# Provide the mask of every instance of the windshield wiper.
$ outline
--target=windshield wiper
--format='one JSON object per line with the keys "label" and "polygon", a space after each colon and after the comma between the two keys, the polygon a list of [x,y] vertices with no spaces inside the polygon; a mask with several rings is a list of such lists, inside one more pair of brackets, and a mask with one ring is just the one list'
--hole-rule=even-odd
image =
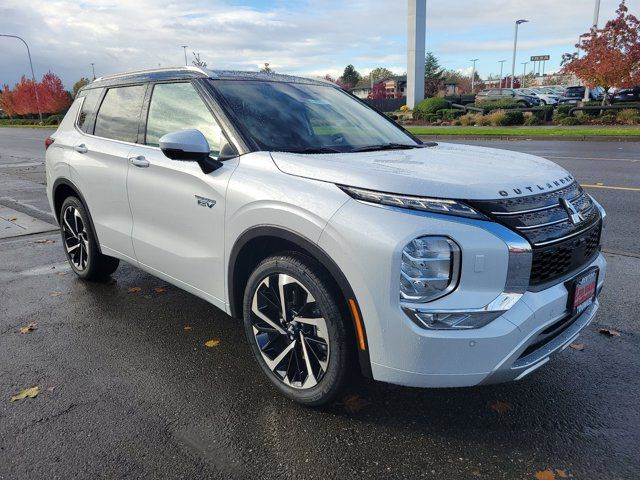
{"label": "windshield wiper", "polygon": [[385,150],[408,149],[419,148],[423,148],[423,145],[414,144],[416,145],[397,143],[387,143],[385,144],[371,145],[353,148],[350,152],[363,152]]}
{"label": "windshield wiper", "polygon": [[287,150],[287,152],[292,153],[308,154],[325,153],[343,153],[339,150],[334,148],[328,147],[309,147],[304,149],[294,150]]}

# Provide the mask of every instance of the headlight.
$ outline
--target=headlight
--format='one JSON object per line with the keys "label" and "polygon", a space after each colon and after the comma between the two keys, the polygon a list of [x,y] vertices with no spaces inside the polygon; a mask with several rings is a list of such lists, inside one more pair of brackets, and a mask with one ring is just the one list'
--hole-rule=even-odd
{"label": "headlight", "polygon": [[393,194],[345,186],[338,186],[346,193],[357,200],[415,210],[459,216],[478,219],[488,219],[484,215],[471,207],[457,200],[441,199]]}
{"label": "headlight", "polygon": [[447,294],[456,288],[460,271],[460,249],[454,241],[446,237],[436,236],[424,236],[415,239],[405,246],[402,252],[402,259],[400,277],[400,299],[405,302],[411,302],[422,303],[432,301]]}

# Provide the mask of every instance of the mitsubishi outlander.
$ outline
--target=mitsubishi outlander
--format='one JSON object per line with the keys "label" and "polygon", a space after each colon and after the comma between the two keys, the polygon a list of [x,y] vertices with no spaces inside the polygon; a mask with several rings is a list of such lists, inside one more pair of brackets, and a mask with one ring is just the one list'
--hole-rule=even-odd
{"label": "mitsubishi outlander", "polygon": [[605,211],[563,168],[543,158],[510,151],[442,143],[424,143],[375,110],[330,82],[266,73],[215,71],[187,67],[127,73],[99,78],[81,90],[56,132],[46,141],[47,194],[60,226],[65,253],[74,272],[83,280],[105,280],[123,260],[207,301],[243,322],[250,348],[260,368],[281,393],[302,404],[316,406],[332,401],[355,372],[383,382],[420,387],[463,387],[521,379],[547,362],[553,354],[567,347],[594,318],[607,266],[600,250]]}

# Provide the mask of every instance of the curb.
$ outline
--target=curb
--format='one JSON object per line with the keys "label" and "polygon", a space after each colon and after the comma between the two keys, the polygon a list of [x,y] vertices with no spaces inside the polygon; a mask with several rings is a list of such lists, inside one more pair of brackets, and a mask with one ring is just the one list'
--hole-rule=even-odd
{"label": "curb", "polygon": [[551,135],[547,136],[528,136],[524,135],[520,136],[498,135],[457,135],[435,134],[419,134],[415,135],[422,140],[489,140],[512,141],[592,141],[601,142],[605,141],[610,142],[640,142],[640,136],[558,136]]}

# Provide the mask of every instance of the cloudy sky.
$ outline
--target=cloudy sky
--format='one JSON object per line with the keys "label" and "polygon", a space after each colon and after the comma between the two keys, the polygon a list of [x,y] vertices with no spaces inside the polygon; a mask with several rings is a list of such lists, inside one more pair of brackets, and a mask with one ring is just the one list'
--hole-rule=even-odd
{"label": "cloudy sky", "polygon": [[[188,54],[196,50],[211,68],[256,69],[266,61],[278,72],[309,75],[339,74],[347,63],[353,63],[362,74],[379,65],[400,73],[406,72],[407,0],[299,0],[295,1],[269,0],[1,0],[0,5],[0,33],[21,35],[30,45],[37,77],[50,70],[58,74],[68,88],[81,76],[91,77],[91,62],[95,63],[96,75],[136,69],[185,64],[181,45],[189,45]],[[427,48],[436,54],[445,68],[470,70],[470,58],[479,58],[477,68],[482,76],[499,73],[499,60],[507,59],[510,66],[514,21],[519,18],[531,20],[521,27],[516,72],[522,72],[521,62],[536,54],[551,54],[546,71],[557,69],[562,53],[572,51],[579,34],[587,31],[592,21],[594,0],[559,1],[555,0],[427,0]],[[14,39],[0,38],[0,84],[13,84],[29,71],[24,46]],[[602,0],[600,15],[601,24],[614,15],[619,0]],[[627,0],[631,12],[640,17],[640,0]]]}

